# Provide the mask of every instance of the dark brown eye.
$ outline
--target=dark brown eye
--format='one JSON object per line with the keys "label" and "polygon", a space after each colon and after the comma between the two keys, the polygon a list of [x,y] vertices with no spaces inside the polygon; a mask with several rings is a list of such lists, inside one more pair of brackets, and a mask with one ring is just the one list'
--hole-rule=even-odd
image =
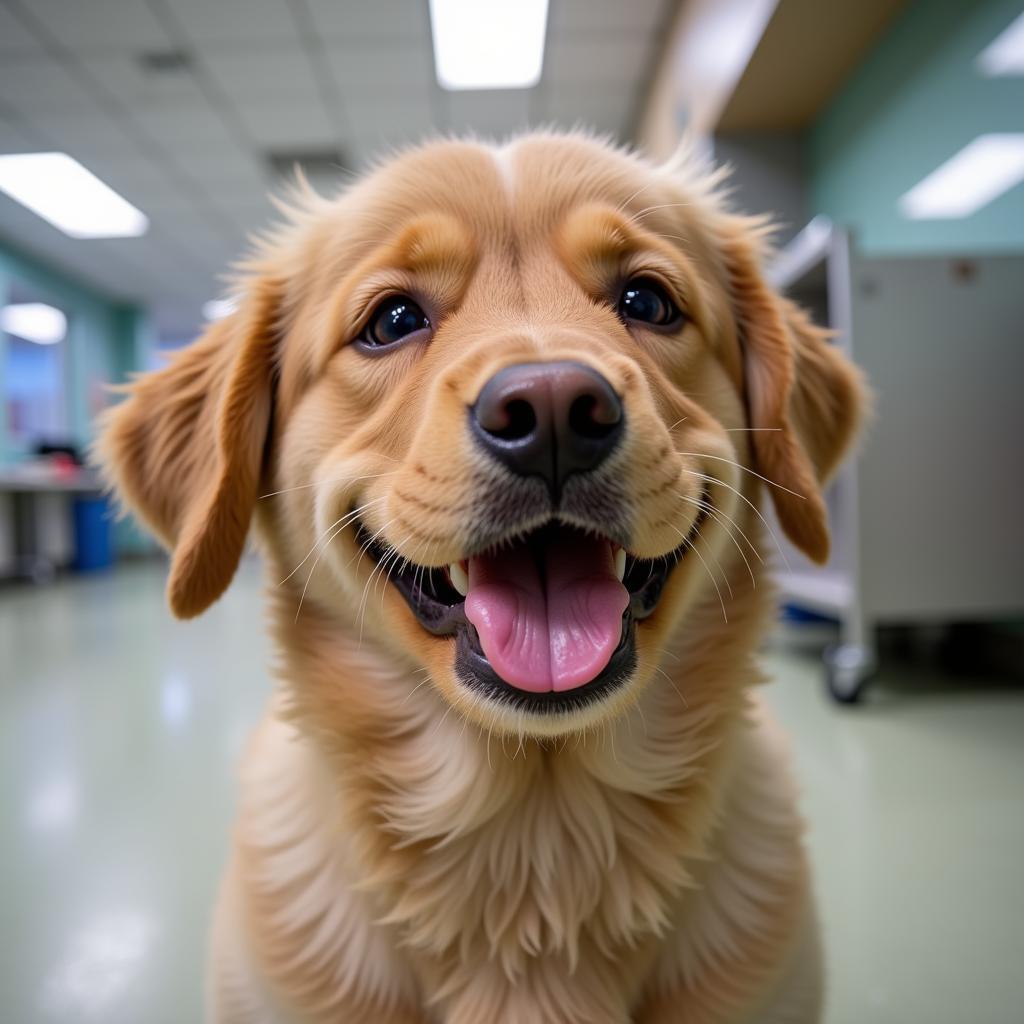
{"label": "dark brown eye", "polygon": [[414,334],[431,329],[431,322],[417,303],[407,296],[398,295],[390,297],[382,301],[374,311],[356,342],[365,348],[375,350],[391,346]]}
{"label": "dark brown eye", "polygon": [[617,308],[618,315],[626,320],[667,327],[682,321],[683,315],[662,286],[653,280],[646,278],[636,278],[627,282],[620,296]]}

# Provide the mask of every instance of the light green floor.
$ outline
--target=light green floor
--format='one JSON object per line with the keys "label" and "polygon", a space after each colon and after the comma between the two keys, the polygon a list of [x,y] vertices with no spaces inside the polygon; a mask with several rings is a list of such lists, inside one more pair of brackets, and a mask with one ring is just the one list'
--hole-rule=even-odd
{"label": "light green floor", "polygon": [[[16,1024],[51,1021],[115,1024],[186,1024],[199,1020],[206,921],[224,851],[233,798],[232,765],[268,691],[258,569],[247,564],[230,595],[196,623],[174,623],[162,606],[162,570],[154,566],[130,566],[109,577],[0,591],[0,847],[5,879],[0,895],[0,1021]],[[865,708],[839,711],[822,694],[816,656],[773,645],[767,659],[777,680],[771,698],[794,735],[808,814],[828,951],[831,1024],[1012,1024],[1024,1018],[1024,690],[975,688],[939,689],[920,680],[879,689]]]}

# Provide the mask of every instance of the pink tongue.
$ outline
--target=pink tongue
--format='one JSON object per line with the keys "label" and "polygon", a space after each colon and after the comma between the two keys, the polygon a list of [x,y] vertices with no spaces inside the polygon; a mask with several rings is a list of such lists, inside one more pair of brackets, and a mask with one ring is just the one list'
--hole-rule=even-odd
{"label": "pink tongue", "polygon": [[511,685],[530,692],[567,691],[591,681],[606,667],[620,639],[622,615],[628,602],[628,593],[615,574],[611,544],[569,533],[558,533],[546,542],[538,563],[533,551],[521,544],[494,554],[473,557],[469,561],[469,589],[465,604],[466,617],[477,629],[483,651],[497,674]]}

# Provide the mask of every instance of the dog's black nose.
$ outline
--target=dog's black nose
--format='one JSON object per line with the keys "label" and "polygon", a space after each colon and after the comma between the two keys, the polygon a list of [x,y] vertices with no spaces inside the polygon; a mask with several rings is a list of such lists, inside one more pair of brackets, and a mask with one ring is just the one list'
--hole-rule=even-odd
{"label": "dog's black nose", "polygon": [[470,414],[471,426],[480,445],[518,475],[542,477],[557,498],[567,477],[596,468],[613,451],[623,432],[624,418],[621,400],[607,380],[599,372],[580,364],[567,361],[513,365],[498,372],[485,384]]}

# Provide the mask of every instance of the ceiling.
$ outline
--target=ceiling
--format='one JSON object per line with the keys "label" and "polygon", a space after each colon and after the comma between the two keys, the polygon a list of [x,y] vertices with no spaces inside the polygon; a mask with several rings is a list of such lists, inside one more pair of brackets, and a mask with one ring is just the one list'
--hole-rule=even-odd
{"label": "ceiling", "polygon": [[718,121],[715,132],[729,134],[741,132],[797,132],[809,126],[835,95],[894,18],[907,7],[908,0],[859,0],[855,2],[824,2],[820,0],[780,0]]}
{"label": "ceiling", "polygon": [[551,0],[543,78],[533,90],[445,93],[435,84],[426,0],[0,0],[0,153],[52,150],[67,151],[148,215],[152,228],[143,238],[74,241],[0,193],[0,238],[116,299],[148,305],[161,337],[178,340],[195,332],[202,304],[219,292],[218,277],[243,250],[246,236],[274,216],[266,194],[278,184],[270,159],[300,153],[339,154],[346,168],[358,169],[382,149],[433,134],[467,130],[498,136],[529,125],[582,123],[628,141],[636,110],[677,0]]}

